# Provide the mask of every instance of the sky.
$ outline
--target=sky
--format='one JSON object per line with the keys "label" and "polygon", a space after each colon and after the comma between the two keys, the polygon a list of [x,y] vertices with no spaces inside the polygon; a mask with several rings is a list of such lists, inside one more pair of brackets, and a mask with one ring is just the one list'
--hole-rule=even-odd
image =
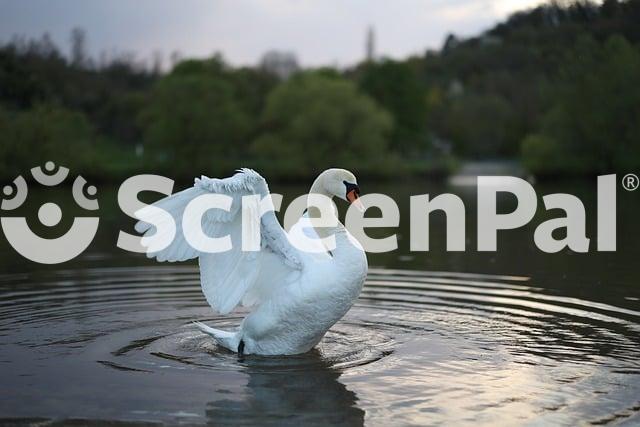
{"label": "sky", "polygon": [[167,64],[171,53],[178,50],[182,57],[207,57],[218,51],[232,65],[255,65],[267,50],[292,51],[303,66],[335,65],[343,67],[357,63],[364,58],[367,28],[374,27],[377,55],[399,59],[415,54],[423,54],[426,49],[439,49],[448,33],[464,37],[478,34],[508,16],[511,12],[533,7],[544,0],[34,0],[0,0],[0,42],[7,42],[15,35],[38,37],[47,31],[64,53],[69,51],[69,31],[76,26],[86,30],[88,50],[96,58],[102,53],[135,52],[139,58],[150,58],[153,52],[161,52]]}

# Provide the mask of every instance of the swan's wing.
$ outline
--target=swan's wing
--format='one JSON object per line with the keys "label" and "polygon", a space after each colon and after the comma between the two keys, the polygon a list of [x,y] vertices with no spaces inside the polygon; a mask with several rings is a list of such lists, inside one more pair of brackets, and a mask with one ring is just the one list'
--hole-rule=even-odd
{"label": "swan's wing", "polygon": [[[261,218],[259,225],[262,251],[242,251],[242,197],[252,195],[269,196],[267,182],[253,170],[243,169],[232,177],[224,179],[213,179],[205,177],[197,179],[193,187],[165,198],[152,205],[167,212],[170,216],[152,210],[145,212],[144,220],[136,224],[136,230],[143,234],[142,245],[149,248],[147,255],[160,261],[181,261],[199,257],[203,293],[212,307],[223,314],[229,312],[242,301],[253,304],[258,303],[273,289],[263,284],[264,280],[258,280],[262,275],[269,274],[274,279],[283,279],[302,269],[302,262],[298,252],[288,240],[273,211],[266,212]],[[183,232],[183,215],[186,207],[194,198],[205,194],[223,194],[232,197],[231,210],[211,209],[204,214],[201,222],[202,230],[207,237],[217,237],[230,236],[233,249],[220,253],[199,252],[186,239]],[[148,240],[156,236],[156,230],[170,230],[166,225],[173,220],[176,226],[176,235],[168,246],[160,250],[152,250],[148,245]],[[184,225],[195,225],[198,219],[184,218]],[[276,283],[276,280],[270,280],[269,283]]]}

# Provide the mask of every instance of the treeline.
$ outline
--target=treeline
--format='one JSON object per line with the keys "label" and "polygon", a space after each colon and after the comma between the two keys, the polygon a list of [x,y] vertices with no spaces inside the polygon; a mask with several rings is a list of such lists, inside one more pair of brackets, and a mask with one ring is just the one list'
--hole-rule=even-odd
{"label": "treeline", "polygon": [[450,168],[449,156],[429,155],[431,149],[426,143],[419,147],[414,158],[405,156],[391,144],[395,127],[392,115],[354,82],[335,70],[326,69],[301,71],[284,80],[271,70],[260,67],[232,68],[219,55],[205,60],[186,60],[179,62],[166,74],[137,65],[129,55],[97,66],[83,51],[84,42],[76,36],[71,58],[67,59],[47,36],[34,40],[13,42],[0,48],[0,170],[4,178],[10,178],[50,159],[98,180],[117,180],[134,173],[154,172],[180,179],[189,179],[198,174],[225,175],[240,167],[253,167],[273,178],[292,178],[312,176],[329,166],[351,167],[363,175],[387,176],[393,173],[446,173]]}
{"label": "treeline", "polygon": [[287,78],[265,66],[232,68],[221,57],[177,62],[166,74],[158,66],[146,67],[126,55],[98,62],[87,56],[83,31],[73,31],[71,55],[63,55],[45,34],[40,40],[14,40],[0,48],[0,174],[8,179],[50,159],[96,179],[120,179],[132,173],[152,172],[185,179],[201,173],[223,175],[240,166],[256,167],[272,178],[308,177],[331,165],[356,169],[360,175],[445,174],[455,167],[456,159],[518,158],[533,174],[544,175],[626,172],[640,165],[640,0],[607,0],[601,5],[585,2],[556,2],[517,14],[478,37],[462,40],[450,35],[441,49],[402,61],[366,61],[349,70],[321,69],[300,71]]}
{"label": "treeline", "polygon": [[622,1],[606,0],[600,6],[590,2],[554,2],[526,12],[516,13],[506,21],[478,37],[461,41],[450,35],[441,51],[412,60],[429,87],[427,120],[430,131],[453,144],[456,155],[475,158],[518,157],[528,169],[538,175],[551,175],[623,172],[640,167],[640,0]]}

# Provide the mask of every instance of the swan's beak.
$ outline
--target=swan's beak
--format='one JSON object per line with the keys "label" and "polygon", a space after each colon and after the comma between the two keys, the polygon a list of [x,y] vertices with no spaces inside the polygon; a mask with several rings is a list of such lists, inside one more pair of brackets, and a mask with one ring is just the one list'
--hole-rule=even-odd
{"label": "swan's beak", "polygon": [[347,194],[347,200],[348,200],[350,204],[354,205],[360,212],[364,212],[365,211],[365,207],[364,206],[360,200],[357,193],[355,189],[350,191]]}

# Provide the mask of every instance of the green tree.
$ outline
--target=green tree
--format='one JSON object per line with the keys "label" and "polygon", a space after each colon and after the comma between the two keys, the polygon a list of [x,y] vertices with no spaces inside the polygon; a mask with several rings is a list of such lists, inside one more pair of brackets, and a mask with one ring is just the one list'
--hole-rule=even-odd
{"label": "green tree", "polygon": [[[622,37],[616,35],[602,44],[588,37],[581,39],[575,48],[567,57],[567,64],[554,92],[552,106],[544,118],[537,132],[538,137],[546,140],[545,156],[550,164],[557,165],[557,169],[549,172],[549,167],[540,168],[541,159],[532,163],[530,153],[531,138],[523,143],[523,158],[533,172],[576,173],[598,172],[603,173],[629,170],[640,167],[640,52]],[[554,162],[552,157],[566,159],[563,163]]]}
{"label": "green tree", "polygon": [[40,105],[31,110],[23,112],[13,112],[0,108],[0,167],[5,178],[12,178],[37,165],[41,165],[50,159],[57,164],[72,168],[76,172],[92,174],[94,166],[99,166],[98,162],[93,132],[90,124],[82,113],[71,111],[57,107],[45,105]]}
{"label": "green tree", "polygon": [[222,170],[243,153],[247,146],[247,136],[249,132],[249,121],[247,115],[236,98],[233,86],[215,70],[211,64],[189,61],[176,68],[172,73],[158,81],[151,92],[146,108],[141,112],[140,119],[146,150],[153,162],[168,169],[173,175],[186,176],[193,175],[194,171],[203,171],[210,173]]}
{"label": "green tree", "polygon": [[385,60],[381,62],[366,62],[360,71],[359,84],[361,89],[372,97],[393,115],[394,123],[394,129],[392,137],[392,149],[405,154],[425,152],[428,144],[427,129],[427,93],[426,88],[408,62],[400,62],[389,60]]}
{"label": "green tree", "polygon": [[392,118],[370,98],[359,92],[354,84],[341,78],[315,73],[305,73],[293,77],[278,87],[269,95],[262,117],[262,134],[253,142],[253,152],[264,162],[261,167],[291,176],[308,176],[331,166],[338,166],[371,173],[382,172],[381,167],[392,167],[388,150],[388,140],[392,127]]}
{"label": "green tree", "polygon": [[473,157],[506,157],[510,152],[510,129],[512,125],[513,117],[510,106],[502,97],[495,95],[466,94],[455,97],[452,101],[444,121],[448,131],[446,135],[453,142],[457,154]]}

